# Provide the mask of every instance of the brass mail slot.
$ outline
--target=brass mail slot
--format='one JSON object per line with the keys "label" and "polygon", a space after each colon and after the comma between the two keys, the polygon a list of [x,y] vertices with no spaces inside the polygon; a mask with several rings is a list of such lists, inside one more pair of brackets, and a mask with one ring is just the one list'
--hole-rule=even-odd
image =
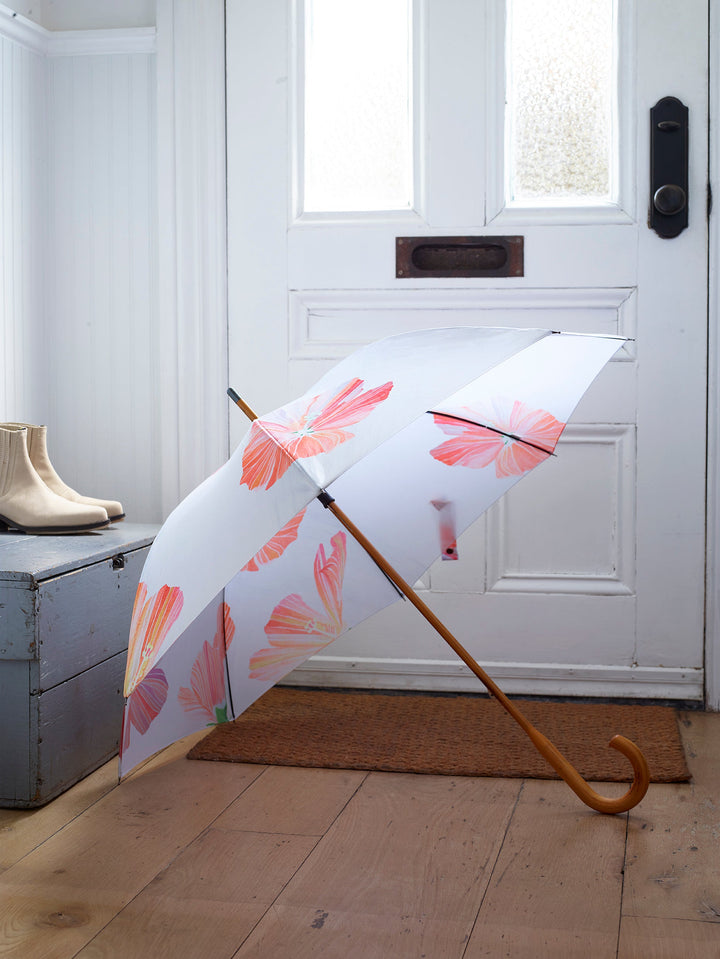
{"label": "brass mail slot", "polygon": [[469,277],[515,277],[524,275],[524,238],[520,236],[430,237],[396,237],[396,278]]}

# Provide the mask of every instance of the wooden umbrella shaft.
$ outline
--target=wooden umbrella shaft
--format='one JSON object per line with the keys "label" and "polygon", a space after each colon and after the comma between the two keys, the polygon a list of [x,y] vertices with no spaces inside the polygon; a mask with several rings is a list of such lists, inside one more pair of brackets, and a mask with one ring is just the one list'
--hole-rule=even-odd
{"label": "wooden umbrella shaft", "polygon": [[413,605],[486,687],[527,733],[533,727],[491,678],[415,591],[373,545],[338,506],[333,500],[326,506],[363,548],[397,588]]}
{"label": "wooden umbrella shaft", "polygon": [[[324,489],[317,497],[323,506],[331,511],[341,524],[353,537],[404,597],[408,599],[525,732],[535,747],[584,803],[599,812],[613,814],[626,811],[638,804],[647,792],[650,778],[648,766],[644,756],[634,743],[620,735],[614,736],[609,745],[623,754],[631,762],[634,772],[633,782],[626,793],[616,798],[603,797],[592,789],[572,765],[549,740],[532,725],[514,703],[510,700],[416,592],[355,525]],[[250,420],[256,420],[256,413],[230,388],[228,394]]]}

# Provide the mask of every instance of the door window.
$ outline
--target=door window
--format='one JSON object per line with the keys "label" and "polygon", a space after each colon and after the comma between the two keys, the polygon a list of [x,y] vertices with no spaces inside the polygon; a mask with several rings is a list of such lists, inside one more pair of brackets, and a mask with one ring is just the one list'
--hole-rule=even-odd
{"label": "door window", "polygon": [[412,204],[411,115],[411,0],[306,0],[302,123],[303,163],[300,210],[307,213],[353,212],[387,210],[408,210]]}
{"label": "door window", "polygon": [[[418,89],[419,63],[413,63],[413,1],[406,0],[305,0],[303,7],[299,94],[297,214],[404,211],[414,208],[413,168],[419,165],[413,154],[413,89]],[[618,144],[616,0],[508,0],[506,8],[504,69],[505,75],[505,203],[514,206],[588,206],[618,202]],[[467,116],[467,125],[484,125],[483,116]]]}
{"label": "door window", "polygon": [[507,78],[506,137],[508,160],[508,201],[524,204],[540,201],[587,205],[616,199],[612,157],[617,149],[615,98],[616,49],[613,0],[509,0],[507,27]]}

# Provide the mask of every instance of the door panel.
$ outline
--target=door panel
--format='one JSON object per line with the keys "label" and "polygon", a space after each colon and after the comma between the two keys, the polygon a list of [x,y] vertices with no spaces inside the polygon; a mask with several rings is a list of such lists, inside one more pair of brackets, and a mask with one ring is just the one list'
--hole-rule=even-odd
{"label": "door panel", "polygon": [[[513,691],[698,698],[702,695],[703,617],[706,294],[706,1],[694,0],[683,8],[684,30],[678,35],[669,2],[616,0],[618,105],[613,123],[612,197],[589,203],[508,198],[504,118],[506,21],[503,4],[489,0],[419,0],[412,7],[414,183],[412,210],[302,214],[302,67],[304,60],[304,5],[283,0],[227,0],[230,382],[261,413],[304,391],[330,365],[363,343],[407,329],[457,325],[544,327],[581,332],[615,333],[632,338],[585,395],[553,459],[520,484],[460,539],[458,562],[437,562],[419,584],[428,600],[474,655]],[[294,674],[298,682],[477,689],[477,682],[401,603],[356,629]],[[650,106],[669,93],[690,104],[690,227],[675,240],[661,240],[647,226]],[[413,235],[484,235],[523,234],[525,276],[499,279],[398,279],[395,273],[395,237]],[[237,419],[233,428],[234,446],[247,427]]]}

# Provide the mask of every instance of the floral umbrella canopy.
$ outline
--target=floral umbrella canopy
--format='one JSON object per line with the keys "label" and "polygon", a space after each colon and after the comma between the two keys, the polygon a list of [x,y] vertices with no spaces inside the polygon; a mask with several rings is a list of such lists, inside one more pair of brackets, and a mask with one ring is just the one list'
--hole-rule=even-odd
{"label": "floral umbrella canopy", "polygon": [[[256,421],[229,461],[185,499],[162,526],[145,563],[134,607],[125,688],[126,702],[121,749],[121,774],[172,741],[198,729],[234,718],[295,667],[371,614],[405,595],[419,608],[423,605],[409,587],[439,556],[456,557],[456,537],[527,472],[552,455],[566,421],[590,383],[623,342],[617,338],[554,333],[546,330],[462,328],[412,332],[372,343],[341,362],[300,398]],[[439,631],[497,697],[503,695],[441,625]]]}

